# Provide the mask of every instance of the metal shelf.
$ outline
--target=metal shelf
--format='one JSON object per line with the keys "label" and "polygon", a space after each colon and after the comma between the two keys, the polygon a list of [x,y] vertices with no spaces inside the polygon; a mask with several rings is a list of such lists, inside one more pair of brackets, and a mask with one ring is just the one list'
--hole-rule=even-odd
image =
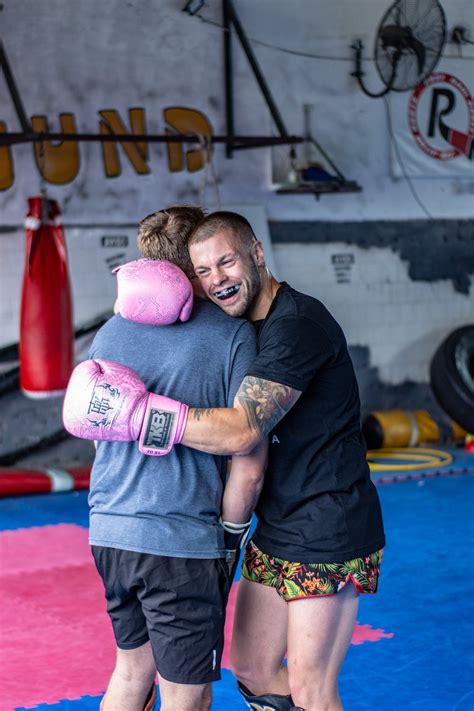
{"label": "metal shelf", "polygon": [[318,199],[321,194],[342,193],[347,193],[362,192],[362,187],[355,181],[342,181],[334,179],[335,180],[313,181],[307,181],[295,184],[282,184],[277,186],[275,192],[278,194],[314,194]]}

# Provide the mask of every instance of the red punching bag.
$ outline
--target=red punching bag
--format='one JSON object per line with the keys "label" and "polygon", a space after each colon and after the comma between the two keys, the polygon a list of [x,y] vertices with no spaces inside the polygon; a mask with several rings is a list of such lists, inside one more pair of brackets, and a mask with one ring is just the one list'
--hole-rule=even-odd
{"label": "red punching bag", "polygon": [[72,304],[68,272],[66,248],[59,207],[56,201],[39,196],[28,199],[28,214],[26,220],[26,254],[22,293],[19,349],[20,363],[20,387],[25,394],[33,398],[44,398],[62,394],[66,387],[73,367],[74,334],[72,316]]}

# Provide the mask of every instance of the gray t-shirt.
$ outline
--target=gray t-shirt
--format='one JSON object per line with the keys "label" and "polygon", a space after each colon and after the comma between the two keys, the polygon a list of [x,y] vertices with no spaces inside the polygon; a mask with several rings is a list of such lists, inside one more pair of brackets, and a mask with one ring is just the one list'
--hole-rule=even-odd
{"label": "gray t-shirt", "polygon": [[[89,500],[90,508],[90,544],[168,556],[199,558],[216,558],[224,556],[223,529],[218,522],[226,473],[227,459],[178,445],[166,456],[156,457],[140,453],[136,442],[99,442],[92,472]],[[195,299],[192,317],[188,322],[159,327],[138,324],[114,315],[96,334],[89,353],[90,357],[111,360],[133,368],[143,380],[148,389],[184,402],[192,407],[226,407],[232,405],[235,394],[256,354],[256,336],[251,323],[227,316],[216,306],[201,299]]]}

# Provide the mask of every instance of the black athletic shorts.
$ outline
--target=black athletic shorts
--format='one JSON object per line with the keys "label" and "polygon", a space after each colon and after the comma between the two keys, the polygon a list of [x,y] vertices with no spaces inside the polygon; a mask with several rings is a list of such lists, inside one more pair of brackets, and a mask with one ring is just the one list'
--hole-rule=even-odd
{"label": "black athletic shorts", "polygon": [[229,577],[224,559],[199,559],[166,557],[92,545],[93,558],[104,583],[108,610],[118,647],[125,650],[134,649],[150,641],[158,673],[168,681],[185,684],[204,684],[220,679],[220,668],[224,637],[225,610],[229,589]]}

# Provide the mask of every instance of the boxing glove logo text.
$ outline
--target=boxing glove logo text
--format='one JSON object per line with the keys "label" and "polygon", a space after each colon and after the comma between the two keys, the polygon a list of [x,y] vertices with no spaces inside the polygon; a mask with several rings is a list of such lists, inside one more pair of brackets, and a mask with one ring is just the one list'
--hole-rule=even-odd
{"label": "boxing glove logo text", "polygon": [[[91,424],[97,427],[107,427],[110,423],[108,416],[109,410],[113,410],[114,406],[110,404],[110,399],[117,399],[120,395],[120,391],[115,387],[108,383],[104,383],[94,388],[92,397],[89,403],[88,414],[95,415],[101,415],[104,417],[100,420],[87,418]],[[105,393],[98,392],[98,387],[105,391]]]}
{"label": "boxing glove logo text", "polygon": [[163,449],[167,448],[170,440],[172,428],[174,420],[174,413],[155,409],[151,409],[148,421],[146,434],[144,440],[144,446],[152,448]]}

